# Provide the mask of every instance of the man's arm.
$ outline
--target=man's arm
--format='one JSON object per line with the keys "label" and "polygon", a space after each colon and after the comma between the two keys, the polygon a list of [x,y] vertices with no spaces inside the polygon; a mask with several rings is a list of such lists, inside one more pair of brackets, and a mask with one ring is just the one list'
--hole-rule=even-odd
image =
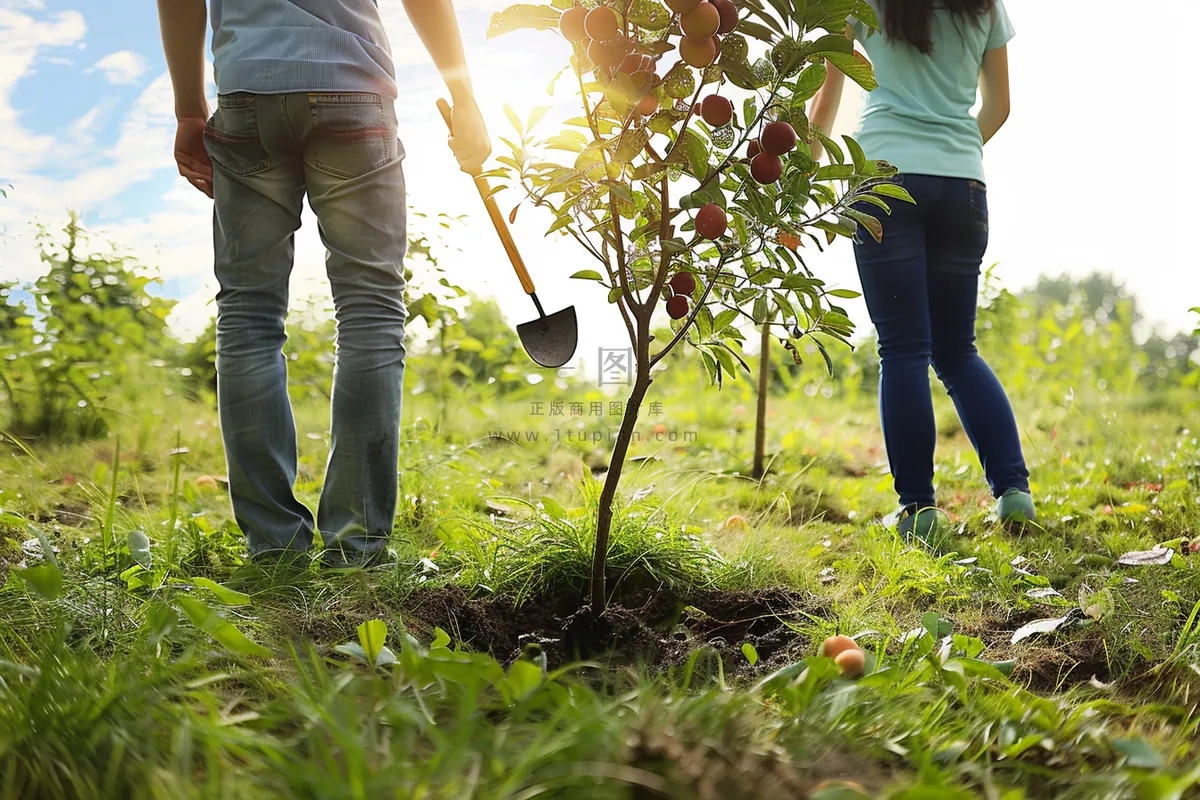
{"label": "man's arm", "polygon": [[208,117],[204,79],[204,45],[207,26],[206,0],[158,0],[161,36],[175,97],[175,111],[177,118]]}
{"label": "man's arm", "polygon": [[206,0],[158,0],[162,41],[174,92],[177,129],[174,152],[179,171],[195,187],[211,197],[212,167],[204,147],[203,134],[208,115],[204,75],[204,45],[207,26]]}
{"label": "man's arm", "polygon": [[464,53],[459,29],[451,0],[402,0],[410,21],[450,90],[453,109],[452,119],[453,133],[449,141],[463,170],[470,173],[479,172],[491,151],[490,140],[474,97]]}

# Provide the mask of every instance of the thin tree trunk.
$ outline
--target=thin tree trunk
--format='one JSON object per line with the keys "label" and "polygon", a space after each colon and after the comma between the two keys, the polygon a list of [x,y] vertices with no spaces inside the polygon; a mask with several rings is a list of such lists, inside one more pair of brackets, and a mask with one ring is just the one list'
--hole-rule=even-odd
{"label": "thin tree trunk", "polygon": [[770,378],[770,352],[771,338],[768,324],[764,323],[762,327],[758,384],[758,391],[755,436],[755,448],[752,475],[756,480],[762,478],[764,473],[767,400]]}
{"label": "thin tree trunk", "polygon": [[599,503],[591,579],[591,607],[594,614],[602,613],[606,606],[605,570],[614,503],[624,464],[640,412],[640,408],[651,382],[648,366],[644,373],[639,369],[633,389],[626,402],[624,414],[610,461]]}

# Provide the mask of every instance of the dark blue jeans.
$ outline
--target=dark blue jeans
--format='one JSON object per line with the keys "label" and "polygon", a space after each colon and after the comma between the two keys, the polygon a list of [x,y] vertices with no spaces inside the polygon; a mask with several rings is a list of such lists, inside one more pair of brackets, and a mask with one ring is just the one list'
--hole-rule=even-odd
{"label": "dark blue jeans", "polygon": [[310,548],[314,532],[314,516],[292,491],[297,473],[296,431],[287,391],[287,366],[282,351],[294,253],[293,234],[299,227],[305,195],[317,217],[337,318],[337,347],[332,396],[331,443],[325,480],[315,522],[332,562],[365,560],[387,546],[397,499],[397,468],[404,361],[406,209],[401,146],[392,102],[371,93],[327,93],[264,95],[238,93],[220,96],[205,137],[213,165],[215,273],[219,283],[217,333],[218,407],[227,460],[233,509],[253,556]]}
{"label": "dark blue jeans", "polygon": [[880,215],[885,233],[881,244],[868,237],[854,248],[867,307],[878,334],[881,363],[880,405],[884,438],[896,490],[903,505],[925,507],[937,505],[933,481],[936,428],[928,371],[931,364],[952,398],[965,430],[978,454],[995,497],[1010,489],[1029,490],[1028,477],[1015,417],[1002,385],[975,348],[975,327],[980,269],[988,238],[987,188],[978,181],[911,174],[898,177],[917,205],[891,200],[891,217],[863,203],[861,210]]}

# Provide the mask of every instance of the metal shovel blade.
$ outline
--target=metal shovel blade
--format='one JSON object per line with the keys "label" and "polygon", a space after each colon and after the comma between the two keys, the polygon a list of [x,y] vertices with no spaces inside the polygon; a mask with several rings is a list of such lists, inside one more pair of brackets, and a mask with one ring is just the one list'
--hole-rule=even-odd
{"label": "metal shovel blade", "polygon": [[577,319],[575,309],[571,306],[551,314],[517,325],[517,332],[526,352],[535,363],[546,368],[558,368],[567,363],[575,353],[578,337]]}

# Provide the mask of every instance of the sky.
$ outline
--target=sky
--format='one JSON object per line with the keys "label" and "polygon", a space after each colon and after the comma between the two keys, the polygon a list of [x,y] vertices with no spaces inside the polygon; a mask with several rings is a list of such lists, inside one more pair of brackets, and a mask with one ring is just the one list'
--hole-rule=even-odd
{"label": "sky", "polygon": [[[1191,162],[1195,103],[1187,99],[1194,70],[1182,47],[1150,42],[1155,30],[1197,29],[1200,5],[1191,0],[1138,0],[1136,21],[1124,0],[1006,0],[1018,35],[1009,45],[1013,108],[1011,120],[986,150],[992,237],[985,261],[1011,290],[1031,285],[1040,274],[1112,272],[1137,294],[1147,316],[1166,330],[1191,329],[1195,320],[1188,310],[1200,304],[1200,262],[1188,232],[1195,223]],[[174,126],[171,91],[152,3],[141,0],[0,0],[0,188],[12,187],[0,202],[0,278],[32,280],[42,271],[35,245],[36,223],[60,228],[70,209],[78,210],[96,242],[110,240],[162,276],[165,293],[180,300],[171,324],[182,337],[194,336],[213,314],[211,203],[177,176],[171,153]],[[454,282],[497,300],[514,325],[536,314],[510,269],[469,178],[456,170],[434,104],[443,88],[397,0],[379,0],[397,65],[400,96],[397,104],[410,204],[419,211],[465,217],[447,233],[441,262]],[[555,104],[541,132],[570,112],[572,96],[561,88],[552,99],[546,88],[568,55],[567,45],[551,33],[524,32],[489,40],[484,36],[491,13],[509,4],[495,0],[457,0],[456,7],[480,104],[493,137],[513,134],[502,108],[507,101],[523,119],[536,105]],[[624,327],[592,283],[568,280],[570,273],[594,266],[571,239],[543,236],[551,221],[539,210],[523,205],[513,231],[547,310],[576,305],[582,334],[576,366],[595,362],[599,347],[626,347]],[[323,292],[324,257],[312,215],[306,209],[293,276],[293,298]],[[808,264],[832,286],[858,289],[850,245],[841,241],[824,255],[813,255]],[[852,133],[861,97],[849,90],[835,132]],[[870,325],[860,300],[847,303],[860,327]],[[516,202],[508,190],[498,196],[505,211]],[[1145,46],[1130,47],[1133,35]]]}

